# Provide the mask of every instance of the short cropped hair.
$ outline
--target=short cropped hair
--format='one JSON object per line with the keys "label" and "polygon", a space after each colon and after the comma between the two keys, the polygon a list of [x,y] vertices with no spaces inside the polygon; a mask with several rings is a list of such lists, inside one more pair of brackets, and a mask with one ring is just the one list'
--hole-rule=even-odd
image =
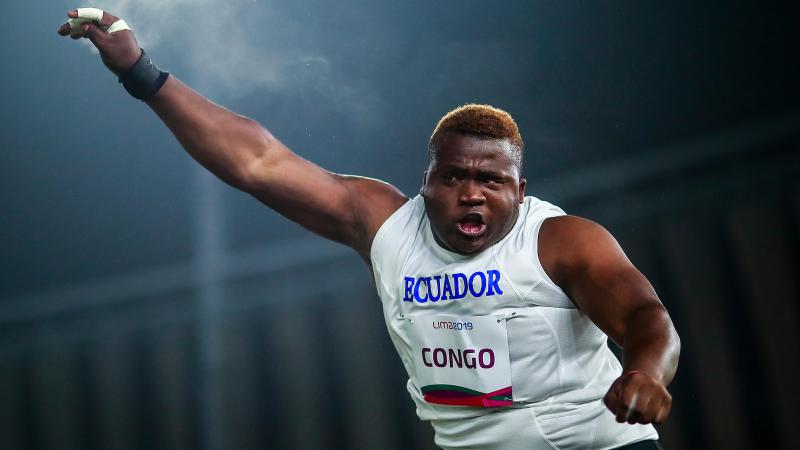
{"label": "short cropped hair", "polygon": [[477,104],[466,104],[450,111],[440,119],[431,136],[428,147],[428,163],[436,160],[436,153],[447,134],[452,132],[475,137],[479,139],[508,139],[512,146],[512,152],[509,156],[514,164],[521,170],[524,145],[516,123],[509,113],[501,109],[489,105]]}

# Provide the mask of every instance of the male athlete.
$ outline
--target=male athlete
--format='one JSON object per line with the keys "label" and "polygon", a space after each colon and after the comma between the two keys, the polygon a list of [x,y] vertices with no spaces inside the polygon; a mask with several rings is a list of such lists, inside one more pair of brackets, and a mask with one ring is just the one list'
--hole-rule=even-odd
{"label": "male athlete", "polygon": [[[410,199],[389,184],[372,179],[331,173],[297,156],[256,122],[214,104],[156,66],[143,54],[126,22],[93,7],[71,11],[58,34],[88,38],[97,47],[105,65],[119,77],[126,90],[152,108],[191,156],[227,183],[254,196],[269,207],[315,233],[351,247],[371,266],[390,336],[410,377],[407,386],[420,418],[432,422],[436,444],[444,448],[513,449],[659,449],[654,425],[666,421],[672,401],[666,388],[676,372],[680,343],[670,318],[646,278],[632,265],[609,232],[591,221],[567,215],[555,205],[524,195],[525,181],[521,176],[523,141],[512,118],[504,111],[484,105],[467,105],[447,113],[436,126],[428,147],[428,166],[419,195]],[[606,345],[608,336],[622,348],[622,366]]]}

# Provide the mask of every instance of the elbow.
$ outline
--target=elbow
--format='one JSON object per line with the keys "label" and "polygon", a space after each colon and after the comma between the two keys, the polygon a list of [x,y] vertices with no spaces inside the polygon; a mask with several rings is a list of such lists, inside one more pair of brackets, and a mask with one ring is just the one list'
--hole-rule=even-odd
{"label": "elbow", "polygon": [[256,141],[260,143],[264,149],[271,145],[277,144],[277,139],[265,128],[261,124],[256,121],[252,119],[246,119],[250,124],[250,129],[255,136]]}
{"label": "elbow", "polygon": [[681,340],[678,334],[673,325],[672,324],[673,346],[673,357],[675,366],[677,367],[682,346]]}
{"label": "elbow", "polygon": [[252,192],[263,180],[267,168],[274,165],[280,143],[272,134],[257,122],[247,118],[249,123],[247,130],[243,134],[247,140],[246,147],[249,148],[238,165],[239,169],[236,176],[236,182],[235,187],[246,192]]}
{"label": "elbow", "polygon": [[674,377],[678,367],[682,344],[681,340],[669,315],[665,309],[663,313],[665,322],[667,323],[667,336],[668,342],[665,354],[667,361],[666,368],[663,380],[666,386],[670,383]]}
{"label": "elbow", "polygon": [[276,153],[275,151],[280,143],[267,129],[257,122],[251,119],[246,119],[251,123],[246,134],[249,136],[248,141],[252,144],[252,149],[250,153],[250,160],[247,164],[248,169],[259,163],[263,163],[271,158]]}
{"label": "elbow", "polygon": [[673,355],[676,362],[680,353],[681,347],[681,341],[670,315],[664,306],[660,305],[659,311],[660,319],[665,325],[666,332],[670,350]]}

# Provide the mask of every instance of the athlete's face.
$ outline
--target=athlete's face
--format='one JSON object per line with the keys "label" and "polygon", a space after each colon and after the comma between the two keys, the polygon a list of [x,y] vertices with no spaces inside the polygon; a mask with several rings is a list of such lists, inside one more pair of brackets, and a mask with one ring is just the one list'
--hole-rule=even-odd
{"label": "athlete's face", "polygon": [[452,133],[446,136],[438,150],[436,159],[429,165],[421,191],[434,236],[440,245],[454,252],[467,255],[477,253],[499,241],[510,231],[516,221],[520,204],[524,198],[525,180],[520,178],[519,171],[511,159],[511,143],[507,140],[483,139]]}

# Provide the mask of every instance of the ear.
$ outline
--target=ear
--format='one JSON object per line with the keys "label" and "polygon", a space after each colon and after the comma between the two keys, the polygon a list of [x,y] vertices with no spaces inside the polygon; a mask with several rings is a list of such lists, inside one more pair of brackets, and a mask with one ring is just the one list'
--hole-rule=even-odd
{"label": "ear", "polygon": [[525,178],[520,178],[519,185],[519,203],[524,203],[526,180]]}
{"label": "ear", "polygon": [[422,184],[419,191],[420,195],[424,195],[423,193],[427,180],[428,171],[427,170],[423,173],[423,177]]}

